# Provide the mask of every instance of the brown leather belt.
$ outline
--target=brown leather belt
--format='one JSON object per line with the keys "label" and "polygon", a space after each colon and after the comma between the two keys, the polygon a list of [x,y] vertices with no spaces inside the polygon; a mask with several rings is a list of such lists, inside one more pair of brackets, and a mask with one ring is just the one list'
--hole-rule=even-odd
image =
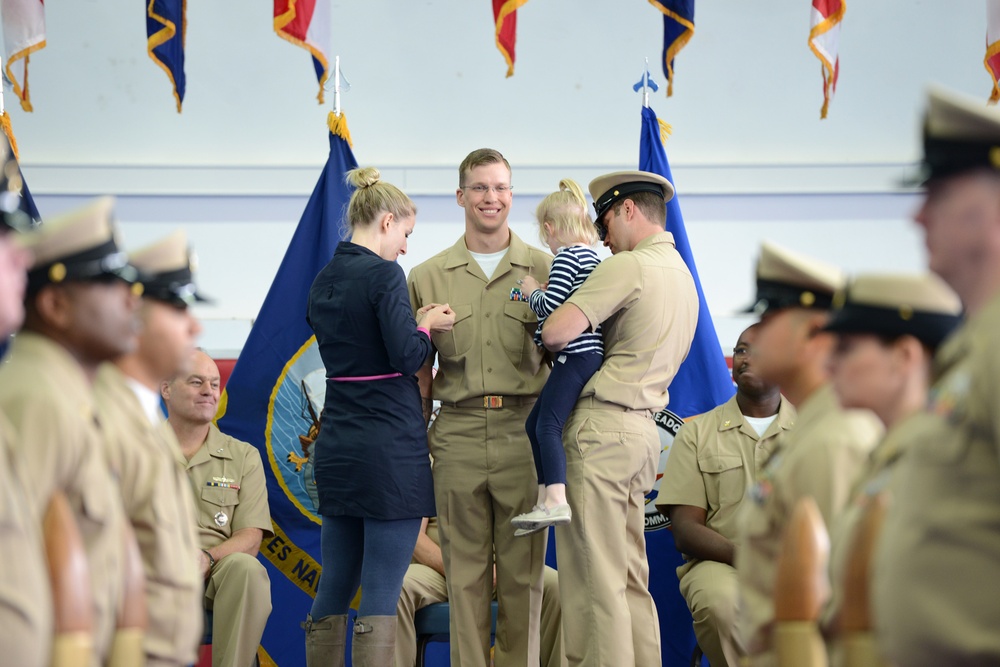
{"label": "brown leather belt", "polygon": [[497,409],[526,406],[534,404],[537,400],[537,396],[513,396],[487,395],[485,396],[471,398],[456,402],[440,401],[443,406],[451,408],[464,408]]}

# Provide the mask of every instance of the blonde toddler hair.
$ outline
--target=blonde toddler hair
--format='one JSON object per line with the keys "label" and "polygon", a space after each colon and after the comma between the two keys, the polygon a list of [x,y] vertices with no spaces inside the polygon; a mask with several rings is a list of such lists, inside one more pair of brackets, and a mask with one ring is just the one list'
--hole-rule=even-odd
{"label": "blonde toddler hair", "polygon": [[565,242],[583,242],[593,246],[599,240],[595,227],[588,211],[585,196],[580,186],[572,179],[564,179],[559,182],[559,190],[548,195],[541,201],[536,210],[536,216],[539,226],[539,235],[544,244],[549,244],[549,239],[544,226],[546,222],[550,224],[556,237]]}

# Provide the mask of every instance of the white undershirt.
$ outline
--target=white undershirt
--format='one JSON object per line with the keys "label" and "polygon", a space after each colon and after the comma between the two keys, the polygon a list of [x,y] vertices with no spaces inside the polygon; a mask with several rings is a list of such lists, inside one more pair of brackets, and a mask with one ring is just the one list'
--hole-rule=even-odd
{"label": "white undershirt", "polygon": [[497,268],[500,262],[509,250],[509,247],[498,252],[486,254],[469,251],[474,260],[478,263],[484,274],[489,279],[491,279]]}
{"label": "white undershirt", "polygon": [[771,424],[776,420],[777,414],[767,417],[755,418],[744,415],[744,418],[756,432],[759,437],[763,435]]}
{"label": "white undershirt", "polygon": [[126,381],[137,397],[147,418],[154,427],[163,421],[163,417],[160,405],[160,395],[131,377],[126,377]]}

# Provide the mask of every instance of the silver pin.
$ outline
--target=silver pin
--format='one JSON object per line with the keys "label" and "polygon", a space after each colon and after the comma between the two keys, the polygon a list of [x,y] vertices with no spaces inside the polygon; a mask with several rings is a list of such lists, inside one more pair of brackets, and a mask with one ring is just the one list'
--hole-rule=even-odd
{"label": "silver pin", "polygon": [[221,528],[226,526],[228,522],[229,518],[223,511],[220,511],[214,515],[214,520],[217,526]]}

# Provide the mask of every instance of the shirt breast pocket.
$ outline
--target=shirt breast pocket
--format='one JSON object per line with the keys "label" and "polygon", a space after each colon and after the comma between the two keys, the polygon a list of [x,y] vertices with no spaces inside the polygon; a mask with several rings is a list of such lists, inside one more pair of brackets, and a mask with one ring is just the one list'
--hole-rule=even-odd
{"label": "shirt breast pocket", "polygon": [[221,530],[227,533],[231,532],[230,526],[234,512],[239,503],[238,490],[229,488],[217,487],[205,487],[201,493],[199,520],[202,526],[216,530]]}
{"label": "shirt breast pocket", "polygon": [[745,487],[744,463],[741,456],[717,454],[702,457],[698,459],[698,465],[701,472],[706,481],[706,488],[709,504],[719,508],[739,503],[743,498]]}
{"label": "shirt breast pocket", "polygon": [[445,357],[453,357],[465,354],[472,346],[475,335],[471,304],[451,306],[455,313],[455,323],[450,331],[432,334],[432,341],[437,351]]}
{"label": "shirt breast pocket", "polygon": [[525,302],[511,302],[504,305],[504,318],[501,333],[502,342],[506,350],[513,355],[512,359],[517,363],[526,345],[534,345],[533,336],[538,324],[537,316]]}

